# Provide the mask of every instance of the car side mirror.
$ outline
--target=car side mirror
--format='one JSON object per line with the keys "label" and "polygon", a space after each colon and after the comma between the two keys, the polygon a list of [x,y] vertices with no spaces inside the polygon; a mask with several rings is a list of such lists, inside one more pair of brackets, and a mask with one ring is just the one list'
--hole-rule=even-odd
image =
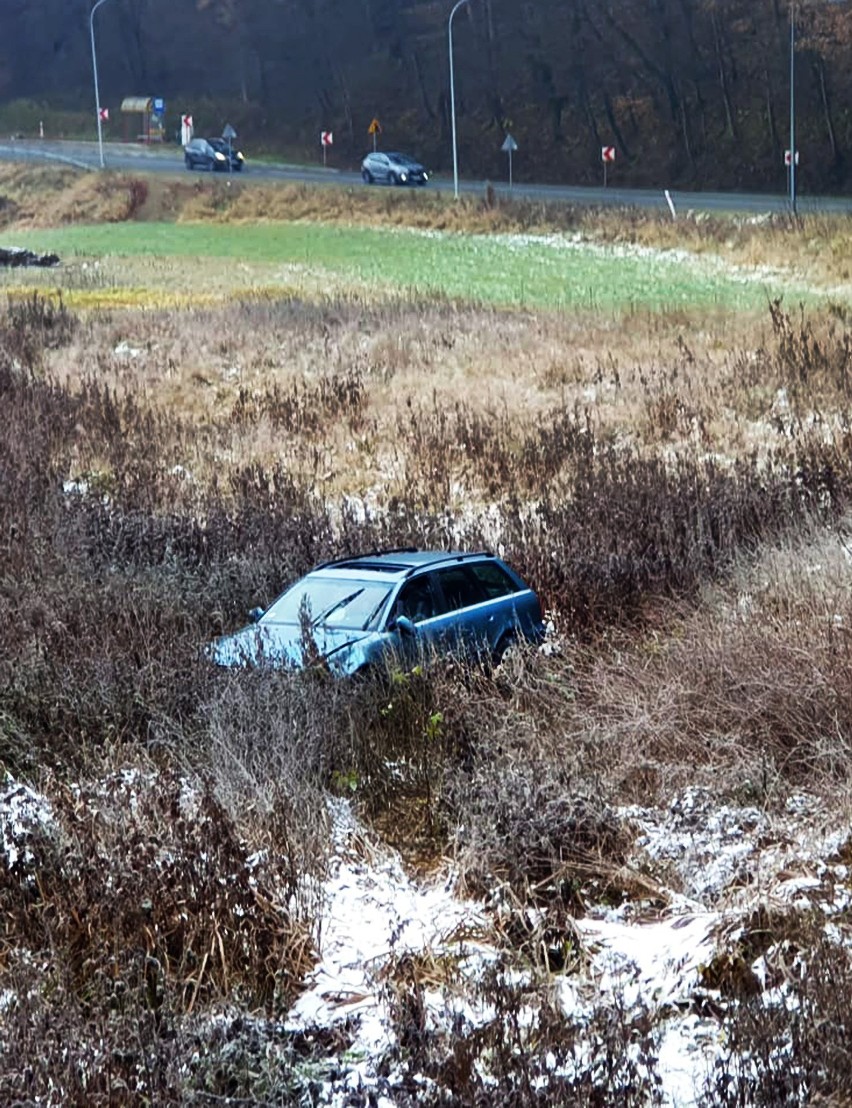
{"label": "car side mirror", "polygon": [[412,637],[416,636],[417,632],[416,626],[412,620],[407,616],[403,615],[396,616],[392,629],[397,630],[403,635]]}
{"label": "car side mirror", "polygon": [[249,620],[253,623],[259,623],[264,611],[262,607],[254,607],[249,611],[248,616]]}

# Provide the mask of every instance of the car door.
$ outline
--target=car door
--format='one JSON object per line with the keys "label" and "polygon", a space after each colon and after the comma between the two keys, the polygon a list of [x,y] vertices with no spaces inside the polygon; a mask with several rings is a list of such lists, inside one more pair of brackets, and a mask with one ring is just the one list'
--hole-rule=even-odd
{"label": "car door", "polygon": [[455,653],[478,654],[490,647],[489,621],[491,604],[482,587],[467,565],[459,564],[436,570],[434,575],[439,597],[440,615],[436,621],[436,633],[442,647]]}
{"label": "car door", "polygon": [[375,171],[374,175],[377,181],[387,182],[389,173],[389,161],[386,155],[379,153],[375,154]]}
{"label": "car door", "polygon": [[442,629],[441,604],[431,573],[421,573],[404,583],[399,592],[390,615],[391,623],[399,616],[406,616],[415,626],[415,635],[397,634],[397,649],[410,664],[439,647]]}
{"label": "car door", "polygon": [[210,159],[208,155],[208,146],[205,140],[195,139],[190,143],[191,154],[194,166],[199,166],[206,168],[210,168]]}
{"label": "car door", "polygon": [[487,603],[482,610],[482,623],[491,653],[495,653],[500,643],[520,637],[535,638],[541,626],[541,611],[538,599],[529,588],[522,587],[524,583],[513,578],[504,566],[493,560],[484,560],[470,563],[468,567],[477,580],[487,599]]}

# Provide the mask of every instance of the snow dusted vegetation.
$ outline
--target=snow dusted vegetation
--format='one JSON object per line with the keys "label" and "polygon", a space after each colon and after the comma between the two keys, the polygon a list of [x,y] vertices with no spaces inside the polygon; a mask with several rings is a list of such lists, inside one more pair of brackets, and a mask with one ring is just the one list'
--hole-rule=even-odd
{"label": "snow dusted vegetation", "polygon": [[[849,902],[848,831],[818,830],[820,805],[816,798],[799,793],[773,817],[756,808],[719,804],[706,789],[687,789],[664,810],[633,807],[618,813],[635,834],[629,865],[666,864],[673,886],[654,885],[653,895],[612,906],[593,905],[566,926],[560,958],[542,912],[515,904],[498,890],[485,902],[461,894],[452,865],[420,877],[408,872],[397,852],[381,842],[358,820],[349,800],[329,799],[331,848],[318,897],[316,954],[288,1010],[275,1019],[242,1016],[228,1009],[194,1022],[193,1038],[201,1045],[247,1037],[260,1044],[270,1072],[278,1065],[289,1074],[287,1101],[333,1106],[437,1103],[456,1094],[473,1099],[506,1095],[505,1058],[496,1047],[460,1061],[458,1043],[499,1036],[525,1065],[510,1077],[548,1103],[566,1103],[583,1090],[608,1089],[613,1101],[686,1107],[714,1102],[734,1073],[726,1012],[733,1000],[759,996],[769,1012],[797,1006],[796,976],[806,965],[795,944],[771,931],[770,918],[795,911],[809,916],[834,943],[843,943],[842,919]],[[27,884],[39,878],[34,843],[66,836],[46,796],[8,780],[0,796],[0,834],[5,865]],[[96,802],[102,813],[117,802],[138,812],[155,784],[133,771],[104,782]],[[520,957],[506,940],[515,914],[541,947]],[[184,780],[173,794],[187,811],[201,816],[202,797]],[[8,1018],[20,999],[7,989],[1,1008]],[[77,789],[77,800],[94,816],[95,796]],[[789,1043],[776,1043],[777,1065],[784,1066]],[[498,991],[509,987],[515,1001],[508,1007]]]}
{"label": "snow dusted vegetation", "polygon": [[[784,952],[768,938],[765,951],[746,966],[739,945],[755,913],[770,904],[820,913],[826,925],[848,904],[848,871],[838,852],[848,837],[835,831],[813,836],[819,802],[803,795],[792,798],[785,812],[773,820],[756,809],[718,805],[706,790],[688,790],[665,811],[627,810],[622,814],[637,827],[636,853],[671,861],[680,891],[659,888],[655,903],[625,903],[618,908],[596,909],[575,922],[577,951],[567,967],[551,975],[545,987],[568,1029],[589,1026],[603,1007],[619,1013],[627,1025],[648,1021],[654,1046],[645,1059],[636,1043],[636,1070],[649,1078],[649,1097],[660,1104],[686,1107],[705,1103],[715,1077],[727,1073],[723,1023],[717,1016],[726,991],[714,978],[718,967],[739,962],[771,1004],[793,1002],[793,993],[770,983]],[[486,999],[485,980],[504,954],[496,936],[501,910],[458,897],[451,872],[425,882],[407,877],[395,852],[375,844],[353,818],[349,805],[334,804],[335,854],[325,889],[319,960],[308,980],[308,987],[287,1016],[287,1027],[317,1034],[345,1026],[348,1048],[331,1069],[321,1102],[336,1106],[351,1103],[353,1097],[392,1106],[401,1083],[398,1006],[387,979],[402,965],[418,959],[424,969],[418,997],[422,1031],[439,1037],[463,1026],[468,1035],[497,1018],[494,1005]],[[551,1072],[581,1083],[602,1065],[592,1037],[566,1059],[551,1056]],[[534,1027],[541,993],[530,990],[527,1009],[519,1012],[523,1025]],[[452,982],[428,972],[429,966],[453,963]],[[406,1080],[427,1090],[432,1084],[425,1074],[405,1074]],[[518,980],[535,981],[533,973],[517,968]]]}
{"label": "snow dusted vegetation", "polygon": [[[593,215],[564,212],[554,227],[535,205],[500,211],[472,200],[416,211],[443,237],[417,238],[443,265],[420,267],[438,291],[347,276],[352,243],[380,241],[403,257],[408,241],[375,228],[359,238],[339,229],[357,199],[336,192],[321,239],[341,266],[324,282],[278,286],[257,257],[218,257],[223,242],[275,251],[271,226],[193,182],[193,215],[150,241],[150,224],[130,227],[142,253],[57,266],[48,292],[11,293],[0,311],[0,958],[0,1105],[360,1108],[802,1108],[852,1099],[852,439],[847,228],[823,219],[762,225],[613,214],[596,238]],[[316,656],[301,671],[218,670],[205,648],[318,563],[360,550],[496,546],[540,594],[551,626],[545,650],[518,644],[498,665],[434,655],[353,681],[334,681]],[[122,237],[78,226],[79,242],[96,254]],[[321,192],[279,198],[310,223]],[[361,217],[406,219],[388,191]],[[178,240],[205,248],[178,260],[148,255]],[[465,219],[475,232],[502,225],[513,238],[461,241]],[[97,204],[110,182],[82,183],[79,204]],[[478,300],[471,274],[494,280],[499,297]],[[595,284],[565,283],[570,260]],[[794,310],[780,293],[811,298]]]}

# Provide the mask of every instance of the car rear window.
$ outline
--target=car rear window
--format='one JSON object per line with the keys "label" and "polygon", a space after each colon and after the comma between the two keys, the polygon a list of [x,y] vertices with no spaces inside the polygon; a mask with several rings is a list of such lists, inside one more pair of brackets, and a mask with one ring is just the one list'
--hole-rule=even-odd
{"label": "car rear window", "polygon": [[517,585],[501,566],[494,562],[483,562],[470,565],[469,569],[477,579],[489,600],[513,594],[519,591]]}

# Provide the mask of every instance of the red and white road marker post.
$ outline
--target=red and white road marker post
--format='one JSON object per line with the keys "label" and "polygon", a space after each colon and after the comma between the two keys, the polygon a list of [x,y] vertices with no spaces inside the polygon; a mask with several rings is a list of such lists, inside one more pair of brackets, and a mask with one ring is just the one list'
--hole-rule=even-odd
{"label": "red and white road marker post", "polygon": [[601,146],[601,159],[603,167],[603,187],[607,188],[607,171],[608,165],[615,162],[616,150],[614,146],[606,146]]}

